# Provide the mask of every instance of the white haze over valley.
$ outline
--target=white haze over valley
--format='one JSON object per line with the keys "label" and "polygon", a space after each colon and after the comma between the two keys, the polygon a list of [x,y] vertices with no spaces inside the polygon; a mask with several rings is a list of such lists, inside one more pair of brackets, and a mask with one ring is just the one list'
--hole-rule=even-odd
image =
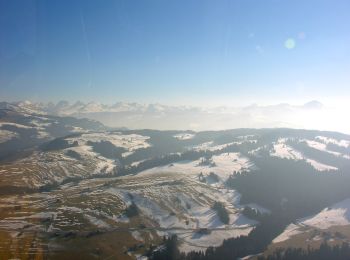
{"label": "white haze over valley", "polygon": [[44,103],[25,101],[8,103],[4,102],[0,103],[0,107],[7,107],[32,112],[63,116],[72,116],[82,118],[87,118],[97,120],[110,127],[124,127],[132,129],[186,130],[202,131],[205,130],[217,130],[239,128],[270,128],[279,127],[336,131],[350,133],[350,124],[347,119],[348,110],[346,107],[325,105],[318,101],[311,101],[301,105],[293,105],[285,103],[273,105],[261,105],[255,104],[247,106],[219,106],[215,107],[185,106],[172,106],[160,104],[146,104],[126,102],[118,102],[112,105],[109,105],[96,102],[72,102],[62,101],[55,103]]}

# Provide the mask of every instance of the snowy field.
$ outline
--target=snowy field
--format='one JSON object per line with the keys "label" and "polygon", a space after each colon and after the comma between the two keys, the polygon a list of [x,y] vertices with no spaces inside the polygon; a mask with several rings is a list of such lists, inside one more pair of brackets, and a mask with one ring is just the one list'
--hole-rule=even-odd
{"label": "snowy field", "polygon": [[229,146],[234,145],[234,144],[239,145],[245,142],[249,142],[254,143],[257,141],[255,140],[243,140],[241,141],[236,141],[218,145],[216,144],[212,141],[207,142],[197,145],[190,147],[192,149],[198,151],[216,151],[221,150]]}
{"label": "snowy field", "polygon": [[316,139],[317,139],[325,143],[326,144],[330,144],[328,143],[339,145],[337,146],[344,147],[349,147],[350,145],[350,141],[348,140],[337,140],[335,139],[322,136],[317,136]]}
{"label": "snowy field", "polygon": [[316,170],[321,171],[327,171],[338,170],[338,168],[330,165],[324,164],[312,159],[306,158],[305,157],[306,162],[307,162],[313,166]]}
{"label": "snowy field", "polygon": [[174,135],[174,139],[175,138],[179,140],[189,140],[194,138],[195,136],[195,134],[187,133],[181,133]]}
{"label": "snowy field", "polygon": [[305,141],[309,147],[316,149],[320,151],[326,152],[334,155],[338,157],[343,157],[347,159],[349,159],[350,158],[349,155],[341,154],[343,153],[331,151],[327,149],[327,145],[324,143],[313,140],[303,140],[301,141]]}
{"label": "snowy field", "polygon": [[[15,163],[9,164],[0,164],[0,171],[2,175],[2,180],[6,180],[7,184],[19,187],[37,188],[49,184],[61,183],[63,181],[68,178],[84,178],[99,174],[112,175],[118,172],[119,161],[106,158],[92,151],[91,146],[77,146],[58,151],[44,152],[35,152],[23,159],[16,160]],[[80,161],[65,154],[69,151],[77,152],[81,157]]]}
{"label": "snowy field", "polygon": [[304,232],[310,228],[325,230],[331,227],[336,226],[343,226],[350,225],[350,198],[349,198],[323,210],[319,213],[313,216],[308,217],[300,220],[295,223],[290,224],[284,231],[284,232],[274,239],[272,243],[277,243],[285,241],[296,235]]}
{"label": "snowy field", "polygon": [[[238,153],[224,153],[212,157],[208,165],[203,165],[203,159],[192,161],[185,161],[154,168],[141,172],[134,176],[138,183],[142,183],[142,190],[135,193],[135,187],[129,178],[128,184],[133,186],[132,196],[135,204],[150,218],[153,218],[161,227],[172,228],[180,228],[180,230],[170,230],[165,233],[176,233],[181,241],[180,250],[185,252],[196,249],[196,250],[206,248],[214,245],[219,246],[224,239],[241,235],[246,235],[251,231],[252,227],[256,222],[243,216],[239,211],[244,207],[239,204],[240,195],[232,190],[225,189],[222,183],[235,171],[250,170],[255,167],[249,160]],[[229,213],[230,221],[228,225],[223,224],[219,219],[216,213],[211,207],[215,201],[219,201],[224,204]],[[218,182],[212,182],[208,176],[213,171],[219,178]],[[201,172],[207,179],[207,183],[202,183],[198,181],[198,176]],[[269,211],[257,205],[250,205],[254,208],[258,208],[265,213]],[[211,229],[208,233],[204,234],[200,233],[197,229]],[[145,188],[143,185],[152,185],[152,188]],[[166,207],[159,207],[159,205],[166,205]],[[169,185],[172,183],[181,185]],[[119,196],[125,198],[125,194]]]}
{"label": "snowy field", "polygon": [[[117,133],[87,133],[79,136],[66,138],[69,143],[77,142],[78,146],[75,146],[55,151],[35,152],[26,158],[16,161],[17,167],[13,165],[0,165],[0,170],[4,171],[3,175],[8,177],[11,182],[17,186],[39,187],[46,184],[55,183],[59,183],[68,178],[76,177],[83,178],[95,175],[113,175],[117,173],[118,169],[121,165],[119,160],[107,158],[94,151],[93,147],[87,144],[90,141],[95,142],[108,141],[117,147],[123,147],[127,151],[121,155],[126,156],[138,149],[150,147],[150,145],[147,141],[149,137],[134,134],[128,135],[124,135]],[[70,157],[69,152],[77,154],[80,158]]]}
{"label": "snowy field", "polygon": [[271,152],[271,156],[273,156],[288,159],[297,160],[301,160],[303,159],[303,155],[302,154],[286,144],[285,141],[287,140],[283,139],[281,139],[276,143],[274,144],[274,148],[272,154]]}
{"label": "snowy field", "polygon": [[6,130],[4,130],[0,129],[0,143],[3,143],[8,141],[14,138],[18,137],[18,134],[14,132]]}
{"label": "snowy field", "polygon": [[85,145],[79,145],[81,146],[73,147],[64,150],[65,152],[69,151],[73,151],[79,154],[83,159],[88,160],[92,160],[97,161],[96,166],[92,174],[108,173],[112,173],[113,171],[117,166],[117,161],[101,156],[97,153],[94,152],[91,146]]}
{"label": "snowy field", "polygon": [[147,141],[150,137],[134,134],[124,135],[120,133],[112,133],[105,132],[101,133],[90,133],[82,134],[81,136],[68,138],[66,139],[72,143],[77,141],[79,145],[86,145],[88,141],[95,142],[108,141],[117,147],[125,148],[128,152],[123,153],[123,157],[127,157],[135,151],[142,148],[147,148],[151,146]]}
{"label": "snowy field", "polygon": [[236,237],[243,236],[247,236],[254,227],[243,227],[239,229],[237,228],[233,229],[221,230],[213,230],[208,234],[202,235],[204,234],[189,232],[191,233],[185,232],[178,232],[176,233],[180,242],[179,250],[182,252],[189,252],[193,250],[198,251],[202,251],[209,247],[215,246],[219,246],[222,244],[223,240]]}
{"label": "snowy field", "polygon": [[[321,171],[327,171],[338,170],[338,168],[330,165],[324,164],[315,160],[306,157],[300,152],[296,150],[290,146],[286,144],[286,138],[282,138],[277,141],[277,142],[273,144],[273,149],[270,153],[271,156],[288,159],[295,160],[304,160],[316,169],[316,170]],[[314,141],[309,141],[307,144],[311,147],[312,147],[319,150],[324,147],[322,143],[318,143]]]}
{"label": "snowy field", "polygon": [[[224,239],[241,235],[247,235],[252,229],[256,222],[247,218],[240,213],[244,206],[239,205],[240,195],[233,190],[229,190],[219,185],[212,185],[194,180],[192,175],[184,173],[162,173],[158,173],[98,179],[84,180],[77,185],[73,183],[68,183],[49,193],[30,195],[18,198],[12,197],[7,201],[3,197],[0,202],[12,208],[16,205],[21,205],[22,209],[2,219],[0,223],[0,228],[11,227],[14,235],[24,229],[37,230],[43,230],[53,232],[78,230],[85,231],[98,229],[105,230],[122,227],[131,223],[130,219],[123,214],[124,210],[133,203],[137,206],[139,213],[138,218],[160,236],[164,235],[177,234],[181,243],[180,250],[186,252],[195,249],[201,249],[215,245],[220,245]],[[221,202],[228,211],[230,221],[226,224],[222,223],[217,214],[211,207],[217,201]],[[130,235],[138,241],[144,241],[150,231],[145,232],[135,226],[131,226]],[[29,202],[32,208],[30,213],[24,206]],[[202,233],[198,231],[205,228],[209,232]],[[32,225],[38,220],[44,224]],[[45,225],[49,218],[49,226]],[[41,212],[39,215],[32,212]]]}
{"label": "snowy field", "polygon": [[22,129],[32,129],[36,127],[27,126],[22,124],[7,122],[0,122],[0,128],[8,126]]}
{"label": "snowy field", "polygon": [[[125,135],[118,133],[107,133],[87,133],[64,139],[73,144],[75,141],[78,145],[64,149],[48,151],[36,151],[23,159],[18,159],[13,163],[0,165],[0,170],[2,173],[2,179],[7,181],[7,185],[13,185],[19,187],[25,187],[36,188],[44,185],[60,183],[68,178],[83,178],[90,177],[94,175],[115,175],[121,165],[119,160],[107,158],[94,151],[93,147],[87,144],[90,141],[95,142],[108,141],[117,147],[121,147],[126,150],[121,156],[128,156],[138,149],[150,147],[150,145],[147,141],[149,137],[135,134]],[[0,143],[11,139],[17,137],[16,133],[11,131],[0,129]],[[46,132],[40,130],[36,133],[43,138],[49,138]],[[80,157],[69,156],[69,153],[75,154]],[[13,124],[17,127],[17,124]]]}
{"label": "snowy field", "polygon": [[234,171],[251,170],[255,168],[254,164],[247,158],[243,156],[238,153],[221,153],[223,154],[213,156],[207,164],[203,164],[203,158],[193,161],[184,161],[170,164],[163,166],[152,168],[141,172],[137,175],[151,175],[155,173],[182,173],[196,177],[201,173],[205,176],[209,175],[211,171],[216,174],[223,181],[227,179]]}

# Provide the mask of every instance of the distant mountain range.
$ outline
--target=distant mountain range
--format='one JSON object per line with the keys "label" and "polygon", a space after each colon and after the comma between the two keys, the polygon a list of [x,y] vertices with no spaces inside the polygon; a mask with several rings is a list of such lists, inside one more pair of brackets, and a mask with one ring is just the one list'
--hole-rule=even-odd
{"label": "distant mountain range", "polygon": [[[220,106],[212,108],[206,108],[190,106],[171,106],[159,104],[143,104],[132,102],[118,102],[111,105],[94,102],[89,102],[85,103],[80,101],[73,103],[63,100],[56,103],[50,102],[46,103],[40,102],[23,101],[15,102],[0,102],[0,108],[8,107],[17,110],[19,109],[23,111],[36,112],[42,114],[58,115],[63,116],[90,113],[112,112],[116,113],[125,112],[154,113],[166,113],[178,111],[185,112],[195,111],[210,112],[218,112],[222,113],[230,111],[235,111],[243,109],[252,109],[261,108],[264,106],[259,106],[255,104],[245,107],[237,108],[239,107],[234,107]],[[265,108],[294,108],[321,109],[324,105],[318,101],[314,100],[299,106],[295,106],[285,103],[269,106],[265,106]]]}
{"label": "distant mountain range", "polygon": [[[79,101],[74,103],[66,101],[60,101],[56,103],[51,102],[47,103],[24,101],[18,102],[4,102],[0,103],[0,108],[8,108],[19,112],[23,112],[61,116],[73,116],[79,118],[85,118],[97,120],[106,125],[112,127],[126,127],[132,129],[145,129],[178,130],[187,129],[199,131],[200,130],[213,130],[239,128],[249,128],[284,127],[314,129],[333,130],[348,132],[348,129],[336,128],[342,124],[338,122],[330,123],[327,119],[326,109],[324,105],[317,101],[312,101],[302,105],[292,105],[285,103],[275,105],[263,106],[255,104],[243,107],[226,106],[214,107],[172,106],[157,104],[147,104],[120,102],[110,105],[93,102],[84,103]],[[321,122],[316,120],[320,115],[323,119]],[[330,120],[335,118],[330,113]]]}

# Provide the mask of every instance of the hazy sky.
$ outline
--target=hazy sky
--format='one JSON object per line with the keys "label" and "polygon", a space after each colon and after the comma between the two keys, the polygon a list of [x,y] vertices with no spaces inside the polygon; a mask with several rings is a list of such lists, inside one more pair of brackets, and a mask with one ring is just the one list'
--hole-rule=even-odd
{"label": "hazy sky", "polygon": [[118,100],[188,104],[209,104],[249,102],[265,103],[316,99],[341,97],[346,100],[350,95],[350,0],[344,0],[179,0],[170,1],[164,0],[42,1],[0,0],[0,95],[3,99],[12,100],[27,99],[49,101],[56,101],[61,99],[90,101],[113,102]]}

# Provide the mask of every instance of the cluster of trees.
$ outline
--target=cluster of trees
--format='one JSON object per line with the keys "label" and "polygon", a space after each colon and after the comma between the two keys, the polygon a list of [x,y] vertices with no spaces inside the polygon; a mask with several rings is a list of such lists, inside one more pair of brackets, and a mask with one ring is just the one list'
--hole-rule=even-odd
{"label": "cluster of trees", "polygon": [[[182,259],[187,260],[211,260],[218,259],[227,260],[231,259],[234,260],[248,255],[260,253],[253,249],[254,245],[250,247],[248,246],[247,242],[255,242],[247,237],[241,237],[234,239],[225,240],[222,246],[216,248],[210,247],[204,251],[194,251],[187,253],[181,253],[178,249],[178,237],[175,235],[164,240],[164,244],[156,251],[150,250],[147,254],[148,257],[153,260],[178,260]],[[346,260],[350,259],[350,248],[348,243],[344,243],[340,246],[330,246],[324,242],[318,249],[312,249],[310,248],[306,249],[297,248],[279,249],[270,255],[268,256],[262,256],[258,257],[258,260],[324,260],[328,259],[341,260]]]}
{"label": "cluster of trees", "polygon": [[121,159],[122,157],[122,153],[127,151],[125,148],[121,147],[117,147],[110,142],[108,141],[104,141],[96,142],[88,141],[87,144],[88,145],[93,147],[94,152],[101,154],[104,157],[111,159]]}
{"label": "cluster of trees", "polygon": [[264,256],[258,257],[258,260],[330,260],[328,259],[337,260],[346,260],[350,259],[350,247],[348,243],[343,243],[340,247],[339,245],[331,246],[326,243],[322,243],[318,249],[313,249],[309,248],[305,250],[300,248],[289,248],[285,250],[281,249],[277,250],[272,254],[268,256]]}
{"label": "cluster of trees", "polygon": [[124,214],[129,218],[131,218],[138,215],[139,214],[139,210],[137,206],[133,201],[125,210]]}
{"label": "cluster of trees", "polygon": [[203,251],[192,251],[188,253],[180,253],[177,248],[178,240],[176,236],[172,236],[165,241],[161,250],[157,250],[155,254],[150,254],[150,259],[163,260],[170,259],[200,260],[229,259],[235,259],[260,253],[266,248],[277,235],[281,233],[290,221],[290,219],[283,212],[279,212],[274,215],[262,215],[260,224],[250,232],[248,236],[240,236],[235,238],[231,238],[223,241],[223,244],[217,247],[210,247]]}
{"label": "cluster of trees", "polygon": [[174,153],[181,153],[186,150],[183,143],[172,136],[178,132],[170,131],[146,130],[135,130],[131,131],[123,131],[123,134],[139,134],[144,136],[148,136],[150,138],[146,141],[151,144],[151,147],[144,148],[138,149],[129,156],[123,159],[126,165],[131,163],[135,161],[139,161],[151,158],[161,157],[165,154]]}
{"label": "cluster of trees", "polygon": [[248,151],[254,148],[256,148],[257,144],[249,143],[245,143],[242,145],[234,144],[226,147],[220,150],[213,151],[207,150],[203,151],[187,150],[181,153],[169,153],[165,155],[156,153],[158,155],[151,158],[150,156],[155,153],[149,149],[156,149],[152,147],[148,148],[142,149],[137,150],[131,155],[126,158],[122,158],[121,161],[125,165],[135,160],[135,153],[141,154],[145,155],[143,156],[136,155],[138,158],[150,158],[146,160],[140,163],[136,166],[130,167],[124,168],[126,169],[121,169],[120,173],[121,175],[132,174],[151,168],[165,165],[180,161],[187,160],[191,161],[196,160],[203,158],[203,163],[207,162],[213,166],[216,166],[210,159],[213,155],[222,154],[220,153],[239,152],[242,148],[244,151]]}
{"label": "cluster of trees", "polygon": [[[291,140],[287,141],[287,144],[300,151],[307,157],[312,158],[316,160],[324,163],[330,165],[338,167],[340,169],[347,169],[350,167],[350,163],[349,160],[341,156],[337,156],[333,154],[313,148],[309,146],[306,142],[300,142],[297,140]],[[334,146],[330,145],[331,148],[334,148]]]}
{"label": "cluster of trees", "polygon": [[79,153],[72,150],[68,150],[66,153],[66,155],[71,157],[77,160],[81,160],[82,158],[80,154]]}
{"label": "cluster of trees", "polygon": [[219,176],[213,172],[210,172],[208,176],[208,179],[212,182],[218,182],[219,180]]}
{"label": "cluster of trees", "polygon": [[70,143],[66,140],[63,138],[57,138],[49,142],[45,143],[40,147],[42,151],[50,151],[64,149],[72,147],[78,146],[78,142],[76,141],[72,143]]}
{"label": "cluster of trees", "polygon": [[215,162],[210,158],[212,157],[203,157],[199,163],[198,166],[205,166],[214,167],[216,166]]}
{"label": "cluster of trees", "polygon": [[210,157],[215,154],[214,153],[210,151],[195,151],[191,150],[181,153],[174,153],[152,158],[147,160],[140,163],[136,166],[126,168],[121,171],[121,175],[132,174],[134,174],[147,169],[159,166],[161,166],[184,160],[196,160],[202,157]]}
{"label": "cluster of trees", "polygon": [[182,254],[181,254],[178,248],[178,239],[176,235],[174,235],[168,238],[164,237],[163,245],[155,250],[149,250],[146,254],[147,257],[152,260],[178,260],[183,259],[182,257],[186,255]]}
{"label": "cluster of trees", "polygon": [[201,182],[206,183],[206,179],[201,171],[200,174],[198,176],[198,180]]}
{"label": "cluster of trees", "polygon": [[345,154],[350,155],[350,146],[346,147],[344,146],[340,146],[336,144],[330,143],[329,142],[326,146],[327,150],[328,150],[341,153]]}
{"label": "cluster of trees", "polygon": [[259,210],[251,208],[251,207],[246,206],[243,210],[242,213],[245,216],[251,219],[259,221],[263,218],[266,214],[261,213]]}
{"label": "cluster of trees", "polygon": [[206,177],[204,176],[202,172],[200,172],[198,176],[198,180],[201,182],[206,183],[208,181],[210,183],[215,183],[219,181],[219,176],[213,172],[210,172],[208,176]]}
{"label": "cluster of trees", "polygon": [[303,161],[298,161],[269,157],[264,157],[260,158],[256,158],[255,163],[258,169],[250,173],[246,172],[242,173],[229,178],[226,183],[228,187],[236,190],[242,195],[241,202],[243,204],[254,202],[259,204],[273,211],[278,211],[283,210],[287,213],[294,219],[314,214],[326,207],[349,197],[350,197],[350,190],[347,185],[350,181],[350,176],[347,172],[329,173],[320,173],[309,164]]}
{"label": "cluster of trees", "polygon": [[230,219],[229,220],[229,215],[223,203],[216,201],[218,202],[214,202],[212,209],[216,211],[219,218],[224,224],[228,224]]}

